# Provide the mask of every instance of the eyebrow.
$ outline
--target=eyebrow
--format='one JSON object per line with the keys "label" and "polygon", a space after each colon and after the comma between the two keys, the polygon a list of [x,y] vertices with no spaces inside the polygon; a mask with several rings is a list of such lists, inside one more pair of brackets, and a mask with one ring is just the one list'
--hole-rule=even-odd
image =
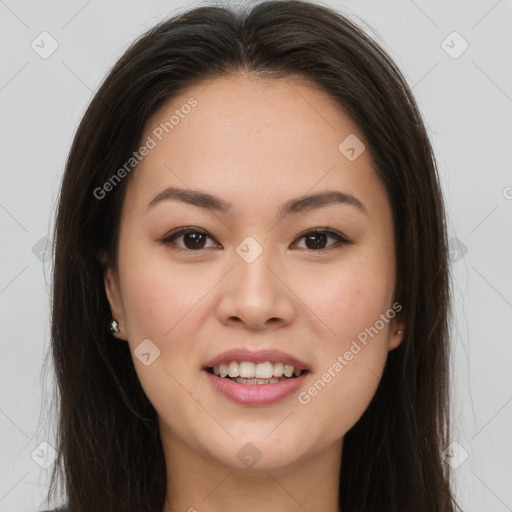
{"label": "eyebrow", "polygon": [[[280,217],[312,210],[328,206],[334,204],[343,204],[355,207],[367,215],[367,211],[361,201],[351,194],[333,190],[329,190],[289,200],[282,205],[279,211]],[[203,209],[216,211],[225,214],[229,213],[232,206],[231,204],[206,192],[197,190],[168,187],[156,195],[149,203],[146,208],[146,212],[157,205],[165,201],[172,201],[183,202]]]}

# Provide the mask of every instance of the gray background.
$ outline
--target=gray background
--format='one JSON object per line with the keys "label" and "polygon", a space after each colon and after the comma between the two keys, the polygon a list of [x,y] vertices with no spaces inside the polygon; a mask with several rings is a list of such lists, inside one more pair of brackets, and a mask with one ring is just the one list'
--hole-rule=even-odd
{"label": "gray background", "polygon": [[[454,285],[455,315],[453,324],[455,373],[453,407],[456,444],[447,451],[446,460],[455,467],[456,491],[464,509],[471,512],[512,512],[512,444],[509,439],[512,422],[512,345],[510,336],[512,304],[512,175],[511,171],[512,154],[512,1],[500,0],[465,1],[375,0],[325,2],[365,27],[395,59],[413,89],[433,141],[447,203]],[[51,448],[53,432],[41,426],[51,398],[43,393],[42,360],[49,346],[50,254],[45,252],[45,237],[51,237],[53,211],[65,162],[76,127],[95,90],[124,49],[145,29],[180,10],[203,4],[161,0],[101,2],[97,0],[41,1],[0,0],[0,112],[1,165],[0,214],[1,235],[0,306],[2,327],[0,369],[0,512],[38,511],[46,490],[52,455]],[[51,38],[39,35],[46,30],[58,44],[57,50],[45,59],[39,54],[51,50]]]}

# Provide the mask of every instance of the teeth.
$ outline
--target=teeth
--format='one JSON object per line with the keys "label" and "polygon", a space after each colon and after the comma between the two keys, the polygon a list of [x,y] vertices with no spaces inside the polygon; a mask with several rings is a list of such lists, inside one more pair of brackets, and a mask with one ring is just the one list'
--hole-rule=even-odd
{"label": "teeth", "polygon": [[282,363],[275,363],[274,366],[274,374],[273,372],[274,377],[279,377],[283,376],[284,370],[284,364]]}
{"label": "teeth", "polygon": [[235,378],[240,376],[240,370],[238,362],[234,361],[233,361],[229,363],[229,377]]}
{"label": "teeth", "polygon": [[260,363],[256,365],[255,373],[255,377],[259,379],[268,379],[272,377],[274,368],[273,369],[273,364],[269,362],[264,362],[266,363]]}
{"label": "teeth", "polygon": [[247,362],[243,361],[245,362],[240,362],[240,377],[245,378],[254,378],[255,376],[255,364],[251,362]]}
{"label": "teeth", "polygon": [[219,374],[221,377],[225,377],[228,375],[229,371],[229,370],[228,366],[224,364],[220,364],[219,367]]}
{"label": "teeth", "polygon": [[294,367],[289,365],[285,365],[284,368],[284,375],[287,377],[292,377],[292,376],[294,372]]}
{"label": "teeth", "polygon": [[214,367],[213,372],[216,376],[225,377],[229,376],[237,382],[248,384],[259,384],[279,382],[279,378],[283,377],[291,378],[292,376],[299,377],[303,372],[303,370],[295,369],[293,365],[289,365],[279,362],[273,363],[268,361],[263,363],[256,363],[244,361],[232,361],[228,363],[223,363]]}

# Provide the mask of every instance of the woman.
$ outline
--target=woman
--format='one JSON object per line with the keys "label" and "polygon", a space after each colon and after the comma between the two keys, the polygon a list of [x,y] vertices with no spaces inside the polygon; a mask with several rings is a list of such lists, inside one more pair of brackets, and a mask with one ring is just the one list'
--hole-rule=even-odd
{"label": "woman", "polygon": [[443,204],[433,152],[411,91],[389,56],[349,20],[327,7],[300,0],[263,1],[247,12],[216,6],[196,8],[156,26],[132,45],[110,72],[89,106],[74,139],[64,175],[56,219],[52,346],[60,402],[56,460],[48,499],[60,481],[66,491],[67,511],[137,511],[300,510],[331,512],[447,512],[457,510],[442,452],[449,445],[447,324],[449,305],[446,238]]}

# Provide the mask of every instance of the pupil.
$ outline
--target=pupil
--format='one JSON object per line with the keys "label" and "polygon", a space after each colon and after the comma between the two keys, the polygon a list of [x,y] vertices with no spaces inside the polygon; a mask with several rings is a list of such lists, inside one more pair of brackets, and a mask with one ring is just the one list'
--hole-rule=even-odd
{"label": "pupil", "polygon": [[[201,233],[186,233],[184,236],[184,242],[188,249],[193,248],[202,248],[202,246],[200,246],[202,240],[204,243],[204,235]],[[187,241],[192,241],[192,245],[190,247]],[[203,237],[203,240],[200,239],[200,237]]]}
{"label": "pupil", "polygon": [[[322,233],[318,233],[317,234],[309,235],[306,239],[307,241],[306,243],[311,250],[313,248],[318,248],[318,246],[323,244],[324,243],[327,236],[326,234]],[[313,247],[309,247],[308,243],[307,243],[309,241],[313,241]],[[320,245],[318,242],[319,237],[321,240]],[[314,242],[315,238],[318,241]]]}

